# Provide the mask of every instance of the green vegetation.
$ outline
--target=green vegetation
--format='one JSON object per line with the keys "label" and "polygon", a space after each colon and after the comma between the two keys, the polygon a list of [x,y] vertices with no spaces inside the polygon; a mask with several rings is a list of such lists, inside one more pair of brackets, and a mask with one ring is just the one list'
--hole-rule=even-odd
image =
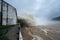
{"label": "green vegetation", "polygon": [[14,25],[3,25],[1,26],[0,24],[0,40],[8,40],[8,38],[4,35],[8,32],[8,28],[16,26]]}
{"label": "green vegetation", "polygon": [[14,25],[2,25],[1,27],[0,25],[0,29],[4,29],[16,26]]}
{"label": "green vegetation", "polygon": [[5,35],[1,35],[3,36],[0,36],[0,40],[9,40]]}

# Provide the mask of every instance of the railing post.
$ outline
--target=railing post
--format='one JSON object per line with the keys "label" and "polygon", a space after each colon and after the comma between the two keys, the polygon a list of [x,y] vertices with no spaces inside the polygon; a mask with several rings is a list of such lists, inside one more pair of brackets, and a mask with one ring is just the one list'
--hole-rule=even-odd
{"label": "railing post", "polygon": [[2,26],[2,22],[3,12],[3,0],[1,0],[1,23],[0,23]]}

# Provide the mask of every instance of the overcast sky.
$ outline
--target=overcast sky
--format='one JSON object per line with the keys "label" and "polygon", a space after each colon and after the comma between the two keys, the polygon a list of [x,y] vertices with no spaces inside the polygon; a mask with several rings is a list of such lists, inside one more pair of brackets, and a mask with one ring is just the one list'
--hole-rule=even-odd
{"label": "overcast sky", "polygon": [[[60,16],[60,0],[4,0],[14,6],[17,10],[18,14],[19,15],[21,11],[24,11],[29,12],[34,16],[37,23],[39,23],[39,21],[48,22],[45,20],[58,16]],[[44,24],[43,22],[42,24]]]}

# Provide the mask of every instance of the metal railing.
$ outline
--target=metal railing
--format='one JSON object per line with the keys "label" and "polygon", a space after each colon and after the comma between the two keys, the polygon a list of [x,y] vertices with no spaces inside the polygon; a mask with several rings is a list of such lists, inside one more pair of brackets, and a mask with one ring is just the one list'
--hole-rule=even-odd
{"label": "metal railing", "polygon": [[23,40],[22,33],[21,32],[21,28],[20,23],[18,23],[19,27],[18,26],[19,32],[19,40]]}
{"label": "metal railing", "polygon": [[[0,9],[1,7],[0,11],[1,9],[0,14],[0,25],[5,25],[3,24],[7,25],[9,22],[9,18],[13,18],[14,20],[11,20],[14,22],[11,23],[13,24],[17,24],[17,13],[16,8],[11,5],[3,0],[0,0]],[[4,17],[6,20],[6,21],[3,19]],[[14,21],[15,20],[15,23]]]}

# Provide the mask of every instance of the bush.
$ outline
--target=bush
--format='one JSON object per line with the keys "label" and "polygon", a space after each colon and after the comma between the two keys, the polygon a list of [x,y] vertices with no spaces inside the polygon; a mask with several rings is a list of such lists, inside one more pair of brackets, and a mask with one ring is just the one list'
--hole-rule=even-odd
{"label": "bush", "polygon": [[16,26],[14,25],[2,25],[1,27],[0,25],[0,29],[5,29]]}
{"label": "bush", "polygon": [[0,36],[0,40],[9,40],[5,35],[1,35],[3,36]]}
{"label": "bush", "polygon": [[16,26],[14,25],[3,25],[1,26],[0,27],[0,35],[6,34],[8,32],[8,28]]}

